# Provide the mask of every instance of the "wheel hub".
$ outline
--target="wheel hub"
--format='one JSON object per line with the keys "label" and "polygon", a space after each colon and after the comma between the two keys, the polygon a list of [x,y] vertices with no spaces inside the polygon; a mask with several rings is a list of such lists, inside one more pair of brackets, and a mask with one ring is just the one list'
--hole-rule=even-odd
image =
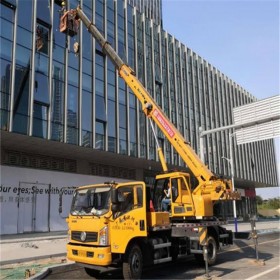
{"label": "wheel hub", "polygon": [[132,259],[132,266],[134,271],[138,271],[139,269],[139,259],[137,255],[134,255]]}

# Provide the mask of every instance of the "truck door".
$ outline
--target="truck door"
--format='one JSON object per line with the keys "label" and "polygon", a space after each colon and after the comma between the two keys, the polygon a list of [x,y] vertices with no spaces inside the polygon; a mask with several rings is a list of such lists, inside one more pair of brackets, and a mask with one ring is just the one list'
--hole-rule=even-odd
{"label": "truck door", "polygon": [[119,184],[118,189],[118,193],[119,207],[118,212],[115,213],[113,218],[114,218],[110,228],[110,232],[112,253],[124,253],[129,242],[129,241],[135,237],[147,236],[146,206],[146,187],[144,183],[141,182],[131,183]]}

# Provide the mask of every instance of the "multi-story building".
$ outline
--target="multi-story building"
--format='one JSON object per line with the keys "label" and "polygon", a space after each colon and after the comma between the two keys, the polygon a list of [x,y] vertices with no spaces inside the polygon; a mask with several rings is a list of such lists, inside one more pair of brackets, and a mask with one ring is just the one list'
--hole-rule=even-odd
{"label": "multi-story building", "polygon": [[[1,211],[1,234],[31,231],[50,231],[66,229],[65,222],[58,213],[59,192],[63,192],[64,205],[69,207],[73,190],[69,187],[112,180],[144,180],[150,185],[154,175],[161,170],[151,129],[134,95],[117,73],[111,61],[102,53],[101,49],[81,23],[78,36],[71,37],[59,32],[61,1],[55,0],[1,0],[1,124],[1,191],[0,195]],[[232,107],[256,101],[256,98],[170,34],[163,30],[161,23],[161,1],[147,1],[109,0],[83,1],[70,0],[67,8],[73,8],[80,2],[82,8],[121,56],[136,72],[137,76],[192,147],[199,153],[199,126],[205,130],[232,124]],[[237,204],[238,216],[255,211],[253,196],[255,187],[276,186],[278,182],[273,141],[269,140],[234,147],[235,184],[244,197]],[[221,157],[229,157],[229,140],[227,132],[221,132],[206,137],[205,159],[210,169],[217,174],[230,177],[230,167]],[[180,157],[158,129],[157,134],[170,168],[187,169]],[[232,216],[231,204],[224,204],[220,211],[223,216]],[[72,47],[74,42],[80,42],[80,54],[76,55]],[[62,216],[70,209],[64,208]]]}
{"label": "multi-story building", "polygon": [[162,0],[151,0],[153,1],[145,0],[127,0],[127,3],[132,6],[137,8],[136,9],[141,13],[144,13],[147,18],[152,19],[154,23],[158,25],[162,25]]}

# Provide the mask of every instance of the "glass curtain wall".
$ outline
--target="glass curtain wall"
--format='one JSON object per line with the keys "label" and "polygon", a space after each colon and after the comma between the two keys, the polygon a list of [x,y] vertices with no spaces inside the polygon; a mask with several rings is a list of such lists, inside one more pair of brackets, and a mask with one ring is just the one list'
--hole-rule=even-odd
{"label": "glass curtain wall", "polygon": [[0,47],[1,70],[1,78],[0,82],[1,84],[0,89],[1,93],[0,104],[0,111],[1,115],[0,122],[0,126],[1,130],[9,131],[10,110],[11,94],[12,59],[13,53],[12,55],[14,36],[14,32],[15,24],[14,26],[15,16],[15,5],[5,5],[1,3],[1,17],[0,22],[1,28],[0,41],[1,49]]}
{"label": "glass curtain wall", "polygon": [[[128,125],[127,127],[128,122],[127,99],[127,86],[122,78],[118,77],[118,105],[119,127],[119,154],[128,154]],[[117,30],[118,38],[117,51],[119,55],[123,60],[123,61],[127,62],[126,51],[126,45],[125,22],[125,18],[124,1],[117,1]]]}
{"label": "glass curtain wall", "polygon": [[[118,77],[114,66],[81,23],[78,36],[70,37],[59,32],[61,1],[37,0],[7,0],[1,2],[1,32],[0,36],[1,76],[0,121],[1,129],[31,136],[148,159],[156,160],[155,141],[141,107],[133,94],[127,87],[122,79]],[[199,152],[199,135],[198,128],[211,129],[232,123],[232,108],[252,102],[257,100],[253,96],[172,36],[155,23],[124,1],[103,0],[89,1],[69,0],[67,8],[74,8],[80,3],[85,13],[94,20],[97,27],[119,54],[136,72],[137,76],[169,118],[195,150]],[[261,182],[277,182],[273,142],[272,140],[238,146],[234,140],[234,163],[236,176],[243,179]],[[214,173],[228,175],[231,169],[220,157],[229,157],[229,142],[228,133],[220,132],[206,137],[206,147],[204,152],[207,164]],[[166,140],[161,131],[157,129],[157,136],[169,164],[180,165],[182,162],[176,152]],[[80,42],[81,49],[79,55],[74,54],[73,47],[74,42]]]}
{"label": "glass curtain wall", "polygon": [[[137,64],[136,73],[138,77],[138,78],[142,83],[145,87],[145,79],[144,58],[144,24],[142,20],[142,15],[138,12],[136,17],[137,31]],[[147,154],[147,141],[146,137],[147,133],[146,128],[146,118],[142,111],[142,108],[139,108],[139,126],[140,124],[139,132],[141,136],[139,140],[140,142],[140,157],[142,158],[146,158]]]}
{"label": "glass curtain wall", "polygon": [[[107,80],[108,112],[108,151],[116,153],[117,151],[117,132],[116,101],[116,72],[115,67],[111,61],[107,58]],[[115,15],[116,11],[115,6],[115,1],[107,1],[107,40],[111,45],[114,49],[116,46],[116,38]]]}
{"label": "glass curtain wall", "polygon": [[30,120],[29,115],[29,95],[31,84],[32,64],[31,66],[32,58],[33,38],[32,38],[34,6],[33,7],[34,2],[30,0],[28,1],[17,1],[17,10],[18,17],[17,22],[15,53],[15,69],[14,73],[15,77],[14,84],[13,109],[13,131],[18,133],[27,134],[28,132],[28,125]]}
{"label": "glass curtain wall", "polygon": [[[154,98],[155,98],[154,89],[154,79],[155,81],[154,74],[152,45],[152,30],[150,21],[145,21],[145,58],[146,80],[146,88],[150,95]],[[149,140],[148,149],[149,152],[148,157],[151,160],[155,160],[156,158],[155,140],[155,136],[154,136],[151,128],[149,123],[149,121],[147,125],[148,129]]]}
{"label": "glass curtain wall", "polygon": [[[92,80],[93,72],[93,39],[89,34],[87,28],[81,24],[80,27],[80,32],[82,35],[81,51],[82,73],[81,88],[82,86],[81,96],[80,101],[81,99],[81,145],[87,147],[92,147],[93,137],[93,78]],[[88,17],[92,19],[93,13],[93,1],[83,1],[83,10]]]}
{"label": "glass curtain wall", "polygon": [[[137,142],[137,121],[136,110],[137,102],[136,97],[135,97],[133,92],[128,88],[129,96],[129,142],[130,140],[129,147],[130,147],[129,151],[129,155],[135,157],[139,156],[138,155]],[[128,60],[128,64],[135,72],[135,46],[134,42],[135,34],[134,30],[135,22],[134,12],[132,6],[128,5],[127,8],[127,40]]]}
{"label": "glass curtain wall", "polygon": [[[107,119],[105,93],[105,57],[100,46],[96,43],[95,60],[95,80],[94,78],[95,84],[95,149],[105,150],[105,138],[107,126]],[[95,22],[96,26],[102,34],[105,34],[104,18],[105,14],[105,6],[104,1],[100,0],[96,0],[95,3]]]}
{"label": "glass curtain wall", "polygon": [[[51,45],[50,43],[50,48],[53,47],[52,52],[53,58],[52,62],[51,73],[52,80],[51,89],[51,109],[50,118],[51,116],[50,125],[50,129],[51,131],[50,136],[51,140],[62,142],[64,142],[65,116],[64,112],[65,104],[65,82],[66,78],[65,69],[66,57],[68,44],[67,43],[65,34],[59,32],[58,28],[53,28],[53,41]],[[61,7],[54,2],[54,14],[53,12],[54,23],[58,23],[60,19],[60,13],[56,11],[62,10]]]}

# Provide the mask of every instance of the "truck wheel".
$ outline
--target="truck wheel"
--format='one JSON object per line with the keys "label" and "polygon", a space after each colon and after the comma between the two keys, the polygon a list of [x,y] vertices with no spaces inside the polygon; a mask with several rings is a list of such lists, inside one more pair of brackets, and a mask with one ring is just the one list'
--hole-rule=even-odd
{"label": "truck wheel", "polygon": [[210,235],[207,241],[208,243],[207,251],[208,249],[208,264],[210,265],[214,265],[216,263],[217,255],[217,244],[215,238],[211,236]]}
{"label": "truck wheel", "polygon": [[93,269],[89,269],[91,268],[84,267],[84,269],[87,275],[89,275],[91,277],[98,277],[98,276],[100,273],[100,271]]}
{"label": "truck wheel", "polygon": [[141,250],[138,245],[134,244],[135,245],[130,246],[127,251],[124,258],[123,267],[123,275],[124,279],[140,279],[141,277],[143,265],[143,259]]}
{"label": "truck wheel", "polygon": [[[208,264],[210,265],[214,265],[216,263],[217,255],[217,244],[215,238],[211,236],[209,236],[207,240],[208,244],[207,248],[208,254]],[[194,254],[195,257],[198,262],[204,262],[204,259],[203,254]]]}

